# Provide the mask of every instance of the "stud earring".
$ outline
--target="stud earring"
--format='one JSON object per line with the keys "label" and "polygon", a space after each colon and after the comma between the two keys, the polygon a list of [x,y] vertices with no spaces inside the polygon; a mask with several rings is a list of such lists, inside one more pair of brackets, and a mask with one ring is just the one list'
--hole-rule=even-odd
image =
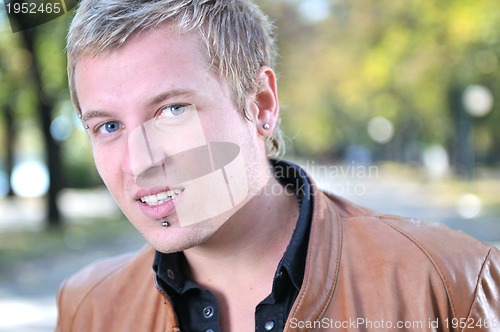
{"label": "stud earring", "polygon": [[266,123],[263,125],[263,127],[265,130],[269,130],[270,128],[270,124]]}

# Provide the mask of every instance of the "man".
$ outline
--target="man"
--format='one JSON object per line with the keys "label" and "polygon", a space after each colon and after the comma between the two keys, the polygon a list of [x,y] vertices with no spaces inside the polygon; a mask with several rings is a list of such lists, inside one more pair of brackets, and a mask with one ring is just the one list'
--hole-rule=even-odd
{"label": "man", "polygon": [[299,166],[272,159],[280,149],[279,110],[274,63],[274,47],[269,20],[248,0],[167,0],[157,1],[83,0],[68,33],[68,68],[72,99],[90,138],[97,169],[109,190],[128,219],[150,244],[136,253],[94,263],[68,279],[60,288],[58,331],[307,331],[316,330],[377,331],[401,330],[436,331],[466,330],[498,332],[500,307],[500,251],[456,231],[414,220],[379,214],[320,191]]}

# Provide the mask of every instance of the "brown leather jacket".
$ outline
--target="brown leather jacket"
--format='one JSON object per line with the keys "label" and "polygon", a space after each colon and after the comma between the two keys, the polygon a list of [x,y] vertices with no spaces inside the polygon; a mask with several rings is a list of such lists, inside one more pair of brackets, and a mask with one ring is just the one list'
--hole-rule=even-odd
{"label": "brown leather jacket", "polygon": [[[285,331],[500,331],[500,251],[476,240],[461,232],[452,231],[443,226],[389,215],[379,215],[370,210],[355,205],[335,196],[315,191],[313,217],[303,285],[291,311]],[[87,267],[64,282],[58,294],[59,317],[57,331],[140,331],[180,331],[169,297],[155,289],[154,275],[151,268],[155,250],[148,246],[136,253],[101,261]]]}

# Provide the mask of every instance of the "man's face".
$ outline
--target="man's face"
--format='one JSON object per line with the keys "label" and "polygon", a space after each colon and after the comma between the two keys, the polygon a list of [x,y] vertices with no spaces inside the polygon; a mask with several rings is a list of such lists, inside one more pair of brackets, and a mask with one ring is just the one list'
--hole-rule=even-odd
{"label": "man's face", "polygon": [[[84,124],[88,125],[96,166],[107,187],[126,216],[156,249],[165,252],[179,251],[202,243],[217,231],[249,198],[248,192],[257,192],[261,184],[250,178],[250,163],[264,162],[264,147],[253,122],[247,121],[237,112],[227,84],[210,70],[196,34],[173,34],[168,27],[134,35],[122,48],[106,52],[96,57],[83,57],[77,63],[75,70],[75,86],[82,112]],[[162,227],[163,221],[168,221],[170,227]]]}

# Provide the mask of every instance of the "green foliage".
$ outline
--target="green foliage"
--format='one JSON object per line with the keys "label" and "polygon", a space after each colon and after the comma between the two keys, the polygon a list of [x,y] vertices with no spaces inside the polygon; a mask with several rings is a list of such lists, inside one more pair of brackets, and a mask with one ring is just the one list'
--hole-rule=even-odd
{"label": "green foliage", "polygon": [[[280,98],[287,107],[284,117],[285,131],[295,137],[301,151],[328,152],[350,144],[360,144],[370,147],[374,144],[366,133],[367,122],[374,116],[383,116],[395,123],[396,137],[403,141],[400,150],[413,141],[447,144],[453,136],[454,129],[451,114],[449,95],[453,89],[463,89],[471,84],[483,84],[491,89],[497,100],[500,100],[500,87],[495,79],[499,73],[500,41],[500,13],[497,0],[462,0],[430,1],[408,0],[399,1],[341,0],[330,2],[330,16],[315,23],[301,19],[300,4],[308,0],[260,1],[276,21],[281,57]],[[485,119],[476,120],[481,126],[479,144],[482,150],[492,148],[493,142],[499,142],[496,128],[499,124],[499,104]],[[423,124],[410,135],[405,130],[410,122]],[[323,135],[323,140],[316,136]]]}

